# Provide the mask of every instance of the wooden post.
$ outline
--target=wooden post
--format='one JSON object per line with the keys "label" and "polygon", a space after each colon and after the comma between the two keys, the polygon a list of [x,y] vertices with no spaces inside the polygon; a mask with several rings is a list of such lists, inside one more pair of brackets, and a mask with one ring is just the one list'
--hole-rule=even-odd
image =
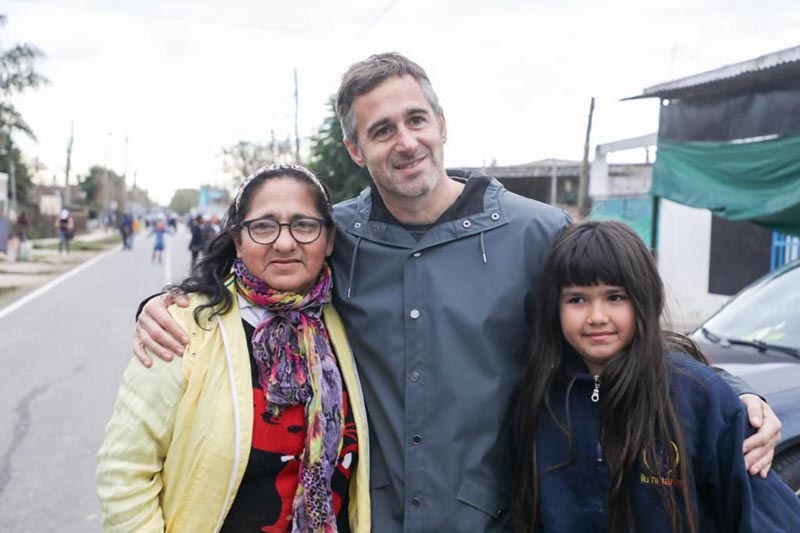
{"label": "wooden post", "polygon": [[579,217],[586,217],[589,211],[588,204],[588,158],[590,142],[590,137],[592,125],[592,120],[595,103],[595,99],[593,96],[591,99],[586,132],[583,157],[579,179],[578,202]]}

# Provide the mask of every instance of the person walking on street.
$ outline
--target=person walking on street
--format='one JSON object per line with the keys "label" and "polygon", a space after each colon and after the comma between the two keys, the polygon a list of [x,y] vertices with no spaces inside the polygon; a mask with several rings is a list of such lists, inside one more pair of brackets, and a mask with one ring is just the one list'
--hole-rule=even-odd
{"label": "person walking on street", "polygon": [[123,244],[123,249],[129,250],[132,249],[133,238],[134,232],[133,219],[131,215],[127,213],[124,213],[121,219],[119,228]]}
{"label": "person walking on street", "polygon": [[65,251],[68,255],[70,252],[70,242],[73,237],[74,227],[74,221],[70,213],[67,209],[63,208],[54,224],[58,234],[58,248],[59,254]]}
{"label": "person walking on street", "polygon": [[165,234],[172,233],[167,227],[163,219],[157,219],[149,235],[154,237],[154,244],[152,258],[152,262],[158,261],[158,263],[162,263],[162,257],[165,246]]}
{"label": "person walking on street", "polygon": [[197,261],[200,253],[205,244],[205,237],[203,229],[203,216],[199,213],[192,221],[190,224],[190,232],[191,236],[189,244],[189,249],[191,252],[191,267],[193,268]]}
{"label": "person walking on street", "polygon": [[14,229],[14,233],[21,243],[27,240],[29,226],[29,222],[25,211],[22,211],[17,218],[16,223]]}
{"label": "person walking on street", "polygon": [[[383,53],[354,64],[345,73],[336,97],[336,108],[351,160],[369,171],[373,182],[356,197],[334,207],[337,234],[333,256],[334,302],[342,316],[357,361],[370,421],[372,528],[379,533],[414,532],[492,532],[506,529],[514,469],[511,412],[531,336],[530,321],[538,291],[537,282],[552,242],[572,220],[561,210],[509,192],[498,180],[476,173],[448,172],[443,165],[448,123],[425,70],[398,53]],[[139,317],[133,350],[145,365],[151,360],[148,352],[167,359],[182,352],[186,335],[166,311],[167,296],[150,299]],[[760,417],[761,432],[754,439],[765,444],[746,457],[756,470],[768,468],[781,426],[769,408],[757,395],[744,397]]]}

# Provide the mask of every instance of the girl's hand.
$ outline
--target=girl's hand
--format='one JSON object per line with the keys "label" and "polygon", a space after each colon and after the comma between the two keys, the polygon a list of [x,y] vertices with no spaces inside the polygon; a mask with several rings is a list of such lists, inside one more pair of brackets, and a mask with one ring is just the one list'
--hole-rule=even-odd
{"label": "girl's hand", "polygon": [[747,409],[750,425],[758,431],[744,441],[743,449],[746,467],[751,476],[759,474],[762,478],[766,478],[772,465],[775,447],[780,440],[782,424],[768,404],[755,394],[744,394],[739,397]]}
{"label": "girl's hand", "polygon": [[150,355],[154,355],[166,361],[171,361],[174,356],[181,356],[188,341],[188,336],[166,309],[173,303],[186,308],[189,304],[187,296],[181,293],[168,292],[152,299],[145,304],[137,321],[134,336],[133,353],[144,366],[149,367],[153,364]]}

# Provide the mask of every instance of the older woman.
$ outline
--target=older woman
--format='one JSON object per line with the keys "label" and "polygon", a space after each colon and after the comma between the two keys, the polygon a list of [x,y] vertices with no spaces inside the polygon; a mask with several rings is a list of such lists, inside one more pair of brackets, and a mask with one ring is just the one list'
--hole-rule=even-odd
{"label": "older woman", "polygon": [[329,194],[321,182],[305,168],[293,165],[270,165],[247,177],[228,211],[222,229],[180,289],[191,294],[189,308],[171,307],[170,312],[191,337],[183,358],[170,364],[157,360],[149,370],[134,360],[127,368],[98,459],[98,488],[106,531],[186,531],[321,532],[369,530],[368,458],[366,416],[355,367],[339,316],[329,302],[332,280],[326,260],[333,248],[334,231]]}

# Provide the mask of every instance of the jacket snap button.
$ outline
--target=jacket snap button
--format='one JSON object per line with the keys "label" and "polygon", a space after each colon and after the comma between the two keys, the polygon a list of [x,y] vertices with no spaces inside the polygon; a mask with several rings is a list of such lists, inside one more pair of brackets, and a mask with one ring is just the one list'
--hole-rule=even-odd
{"label": "jacket snap button", "polygon": [[420,379],[421,375],[419,371],[415,370],[414,370],[409,374],[409,378],[412,382],[416,382]]}
{"label": "jacket snap button", "polygon": [[411,255],[416,258],[416,257],[420,257],[421,255],[421,253],[420,252],[416,252]]}
{"label": "jacket snap button", "polygon": [[414,497],[416,498],[412,498],[410,504],[414,507],[420,507],[422,503],[421,499]]}
{"label": "jacket snap button", "polygon": [[470,228],[472,224],[471,223],[469,220],[465,220],[462,222],[462,226],[466,229]]}
{"label": "jacket snap button", "polygon": [[491,218],[494,222],[495,221],[499,220],[500,216],[498,213],[493,213],[491,214]]}
{"label": "jacket snap button", "polygon": [[420,444],[422,441],[422,437],[419,435],[414,435],[412,438],[412,442],[415,444]]}
{"label": "jacket snap button", "polygon": [[354,225],[354,228],[357,229],[361,228],[362,224],[360,222],[356,222]]}
{"label": "jacket snap button", "polygon": [[417,319],[420,315],[420,311],[417,309],[413,309],[409,312],[409,316],[413,319]]}

